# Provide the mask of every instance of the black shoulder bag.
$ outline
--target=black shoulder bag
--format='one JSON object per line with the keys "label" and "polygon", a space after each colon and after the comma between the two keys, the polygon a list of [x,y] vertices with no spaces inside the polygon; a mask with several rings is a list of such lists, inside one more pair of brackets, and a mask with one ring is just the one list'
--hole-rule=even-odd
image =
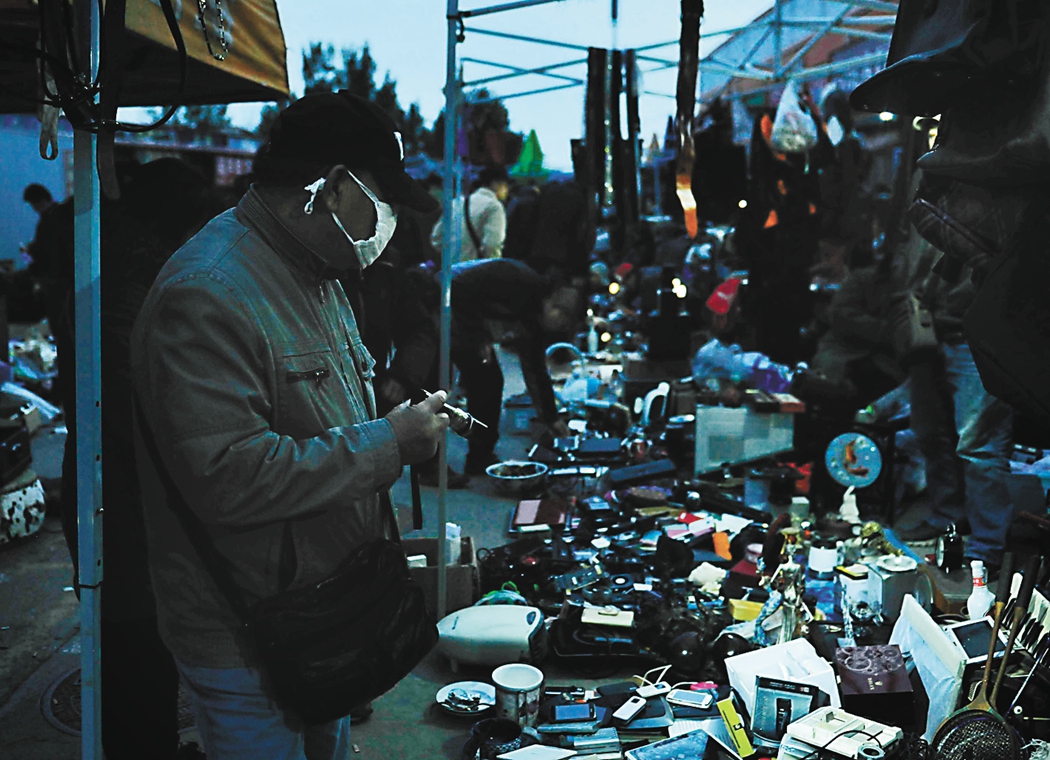
{"label": "black shoulder bag", "polygon": [[199,556],[242,625],[243,634],[266,672],[276,702],[311,724],[321,724],[345,717],[355,708],[383,695],[411,672],[439,640],[436,626],[426,609],[423,590],[411,579],[389,499],[383,505],[390,517],[395,540],[374,539],[355,547],[330,576],[312,585],[289,590],[262,600],[249,608],[231,576],[226,559],[217,550],[201,520],[190,510],[167,472],[137,397],[135,405],[147,452],[172,497],[171,505]]}

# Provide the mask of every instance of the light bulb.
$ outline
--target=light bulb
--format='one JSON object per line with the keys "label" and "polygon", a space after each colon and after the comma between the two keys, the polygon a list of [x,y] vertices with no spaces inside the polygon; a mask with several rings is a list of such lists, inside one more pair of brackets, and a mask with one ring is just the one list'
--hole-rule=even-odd
{"label": "light bulb", "polygon": [[601,341],[604,343],[611,341],[612,337],[611,333],[607,332],[603,332],[601,336]]}
{"label": "light bulb", "polygon": [[620,284],[616,282],[612,282],[609,286],[609,292],[611,295],[615,295],[619,293],[621,289]]}

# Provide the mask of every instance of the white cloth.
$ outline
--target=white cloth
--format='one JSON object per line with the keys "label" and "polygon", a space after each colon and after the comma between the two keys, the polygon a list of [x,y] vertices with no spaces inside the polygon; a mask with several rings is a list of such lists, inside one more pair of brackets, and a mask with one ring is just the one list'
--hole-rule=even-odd
{"label": "white cloth", "polygon": [[[461,246],[459,256],[454,259],[453,263],[474,260],[481,258],[500,258],[506,233],[506,213],[503,205],[493,191],[487,187],[482,187],[470,195],[469,206],[471,224],[481,243],[481,250],[475,245],[466,224],[463,211],[464,201],[460,197],[455,200],[454,216],[463,220],[461,232]],[[443,219],[439,219],[433,229],[430,240],[436,249],[441,250],[443,243]]]}

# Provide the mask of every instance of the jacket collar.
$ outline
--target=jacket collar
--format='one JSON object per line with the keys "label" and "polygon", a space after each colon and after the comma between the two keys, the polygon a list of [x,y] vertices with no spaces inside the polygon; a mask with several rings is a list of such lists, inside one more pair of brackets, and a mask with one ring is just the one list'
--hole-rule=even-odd
{"label": "jacket collar", "polygon": [[280,257],[297,269],[316,280],[328,280],[337,279],[342,273],[328,265],[326,261],[312,250],[289,229],[268,206],[253,185],[237,205],[235,212],[243,224],[259,234],[270,247],[277,252]]}

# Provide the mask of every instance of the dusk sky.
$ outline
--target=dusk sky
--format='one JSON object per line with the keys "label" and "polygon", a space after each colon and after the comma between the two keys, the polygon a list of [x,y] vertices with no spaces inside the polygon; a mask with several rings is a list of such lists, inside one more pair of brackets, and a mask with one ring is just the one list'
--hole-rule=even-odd
{"label": "dusk sky", "polygon": [[[301,51],[313,41],[331,43],[337,48],[361,48],[367,43],[377,64],[377,81],[387,73],[395,80],[402,107],[417,102],[425,118],[430,122],[442,111],[446,53],[445,0],[277,0],[286,41],[291,89],[298,94],[302,93]],[[611,0],[564,0],[550,4],[480,17],[467,25],[573,44],[612,47],[614,34],[610,18]],[[582,136],[583,87],[563,91],[506,100],[512,129],[526,133],[535,128],[550,168],[571,169],[569,139]],[[619,0],[618,46],[622,49],[669,41],[676,42],[651,54],[677,60],[677,40],[680,32],[680,0]],[[459,46],[459,55],[529,68],[583,58],[583,52],[468,33],[466,42]],[[674,107],[675,69],[671,69],[645,76],[642,89],[660,94],[643,96],[641,104],[642,134],[648,142],[654,132],[661,134]],[[771,0],[708,0],[701,35],[747,23],[771,6]],[[529,76],[488,85],[495,94],[504,95],[559,84],[553,79]],[[229,109],[236,125],[252,128],[258,123],[259,104],[238,104]],[[463,74],[468,81],[502,72],[489,66],[466,62]],[[463,8],[485,7],[505,1],[463,0]],[[585,79],[585,66],[575,66],[556,72]],[[727,38],[722,36],[702,41],[702,54]]]}

